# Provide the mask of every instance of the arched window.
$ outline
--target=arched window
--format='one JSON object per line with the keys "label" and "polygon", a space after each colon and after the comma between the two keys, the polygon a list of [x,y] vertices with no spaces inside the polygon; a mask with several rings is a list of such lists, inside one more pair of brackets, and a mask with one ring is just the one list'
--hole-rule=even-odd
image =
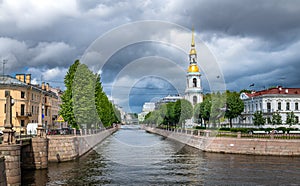
{"label": "arched window", "polygon": [[193,78],[193,87],[197,87],[197,79],[195,78]]}
{"label": "arched window", "polygon": [[197,104],[197,96],[193,96],[193,105]]}

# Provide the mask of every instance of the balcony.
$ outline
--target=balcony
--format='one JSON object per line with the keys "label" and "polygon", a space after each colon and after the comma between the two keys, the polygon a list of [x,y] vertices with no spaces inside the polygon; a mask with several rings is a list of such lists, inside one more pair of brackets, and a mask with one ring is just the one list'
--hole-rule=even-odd
{"label": "balcony", "polygon": [[32,115],[32,113],[30,112],[16,112],[16,117],[23,117],[24,118],[33,116]]}

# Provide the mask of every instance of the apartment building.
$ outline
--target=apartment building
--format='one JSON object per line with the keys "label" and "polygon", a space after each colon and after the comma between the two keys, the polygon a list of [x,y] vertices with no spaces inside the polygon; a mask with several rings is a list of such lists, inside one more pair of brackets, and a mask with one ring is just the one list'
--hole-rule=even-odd
{"label": "apartment building", "polygon": [[4,130],[5,116],[6,116],[5,109],[6,105],[5,98],[5,91],[10,91],[10,94],[14,100],[14,104],[12,108],[12,121],[13,129],[18,133],[27,133],[26,128],[29,123],[39,123],[39,117],[41,114],[42,122],[43,126],[47,129],[51,128],[55,124],[58,114],[59,106],[61,102],[59,96],[59,90],[55,91],[50,87],[48,83],[42,83],[42,85],[35,85],[31,84],[31,74],[17,74],[16,77],[7,76],[0,76],[0,130]]}

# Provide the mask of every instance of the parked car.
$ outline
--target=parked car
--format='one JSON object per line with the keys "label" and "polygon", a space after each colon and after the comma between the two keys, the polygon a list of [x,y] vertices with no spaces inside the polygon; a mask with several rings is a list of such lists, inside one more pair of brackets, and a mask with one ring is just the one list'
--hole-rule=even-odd
{"label": "parked car", "polygon": [[3,131],[0,130],[0,136],[4,135],[3,134]]}

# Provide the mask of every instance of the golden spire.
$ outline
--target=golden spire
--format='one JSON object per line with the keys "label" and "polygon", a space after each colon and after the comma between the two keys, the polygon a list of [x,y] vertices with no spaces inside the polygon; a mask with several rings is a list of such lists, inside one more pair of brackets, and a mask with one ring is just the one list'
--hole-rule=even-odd
{"label": "golden spire", "polygon": [[196,55],[197,51],[196,53],[195,45],[194,32],[194,26],[192,29],[192,39],[191,46],[190,55]]}
{"label": "golden spire", "polygon": [[192,29],[192,39],[191,46],[194,47],[195,47],[194,34],[194,26]]}

